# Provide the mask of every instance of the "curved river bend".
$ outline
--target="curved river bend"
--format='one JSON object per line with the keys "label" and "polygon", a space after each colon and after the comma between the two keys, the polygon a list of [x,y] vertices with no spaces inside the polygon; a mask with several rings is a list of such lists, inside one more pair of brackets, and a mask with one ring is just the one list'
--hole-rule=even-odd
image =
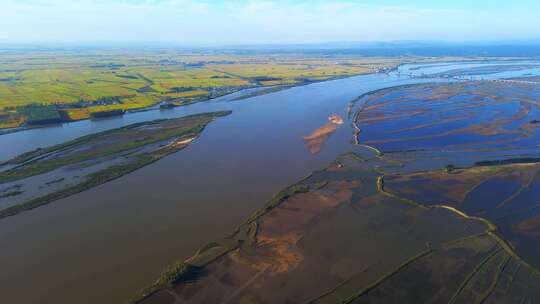
{"label": "curved river bend", "polygon": [[[411,77],[410,66],[402,66],[399,73],[365,75],[302,86],[275,93],[232,102],[233,96],[165,111],[153,110],[97,121],[84,121],[46,128],[23,131],[0,136],[0,161],[26,151],[58,143],[84,135],[141,121],[219,110],[232,110],[234,114],[219,119],[208,126],[201,136],[186,149],[119,179],[48,205],[0,221],[0,285],[2,301],[6,303],[122,303],[154,280],[166,265],[190,256],[194,251],[211,240],[228,234],[239,223],[262,205],[276,192],[313,171],[325,166],[339,155],[351,149],[352,132],[346,122],[328,140],[320,153],[313,155],[308,151],[302,138],[327,122],[330,113],[347,117],[347,106],[355,97],[373,90],[400,85],[435,81]],[[460,64],[430,66],[430,73],[459,68]],[[517,76],[528,71],[513,72]]]}

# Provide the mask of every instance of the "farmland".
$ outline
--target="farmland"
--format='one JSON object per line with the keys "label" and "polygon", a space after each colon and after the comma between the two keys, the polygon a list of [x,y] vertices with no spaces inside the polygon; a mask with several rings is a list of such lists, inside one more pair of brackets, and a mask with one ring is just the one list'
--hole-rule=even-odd
{"label": "farmland", "polygon": [[109,112],[119,115],[126,111],[144,108],[160,104],[169,104],[176,106],[210,99],[248,88],[290,86],[372,72],[393,68],[404,60],[398,58],[388,59],[383,58],[335,57],[292,55],[278,57],[270,55],[236,55],[183,53],[179,51],[99,51],[86,50],[70,51],[51,51],[5,52],[0,60],[0,128],[14,128],[19,126],[74,121],[95,117],[94,113]]}

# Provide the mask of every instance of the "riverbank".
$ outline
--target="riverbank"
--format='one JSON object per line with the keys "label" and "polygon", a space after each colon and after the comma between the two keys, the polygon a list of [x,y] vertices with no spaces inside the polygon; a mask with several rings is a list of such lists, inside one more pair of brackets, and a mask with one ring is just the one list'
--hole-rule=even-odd
{"label": "riverbank", "polygon": [[[47,204],[105,183],[141,168],[182,149],[199,136],[207,124],[216,118],[228,115],[232,112],[216,112],[189,116],[173,119],[151,121],[129,125],[124,127],[82,137],[66,143],[25,153],[3,163],[8,169],[0,172],[0,192],[5,192],[11,194],[0,198],[0,219]],[[17,192],[9,191],[13,188],[17,188]]]}
{"label": "riverbank", "polygon": [[[93,115],[101,116],[109,112],[121,111],[129,113],[165,108],[188,105],[246,91],[246,95],[237,97],[232,100],[240,100],[308,84],[374,73],[388,73],[396,71],[404,64],[436,63],[441,60],[445,63],[465,63],[484,62],[489,59],[475,58],[423,58],[409,57],[365,58],[360,57],[343,59],[336,62],[326,62],[326,59],[316,63],[307,65],[304,70],[287,66],[284,71],[279,64],[275,67],[270,63],[253,65],[253,72],[243,66],[252,66],[247,62],[225,66],[214,63],[202,64],[194,71],[192,66],[189,70],[169,71],[169,73],[178,73],[178,83],[186,85],[163,87],[162,74],[151,72],[160,81],[154,81],[141,72],[137,73],[127,66],[111,66],[114,77],[103,82],[120,86],[124,90],[116,90],[107,86],[104,91],[116,91],[114,96],[102,96],[93,101],[74,100],[69,102],[77,92],[63,102],[29,101],[18,101],[16,105],[8,105],[9,110],[5,114],[13,114],[28,106],[35,106],[50,108],[56,106],[59,114],[43,115],[36,111],[31,111],[37,118],[32,124],[26,123],[22,126],[13,128],[0,128],[0,135],[48,126],[39,124],[40,120],[58,124],[91,119]],[[90,83],[94,83],[96,78],[81,84],[80,92]],[[97,66],[93,66],[88,73],[94,75]],[[259,70],[268,73],[263,77],[256,74]],[[192,86],[197,82],[211,86]],[[0,95],[0,107],[2,99],[11,97]],[[252,93],[248,92],[254,89],[261,89]],[[240,82],[232,82],[231,77]],[[143,84],[144,88],[134,88]],[[24,69],[24,65],[16,68]],[[127,87],[130,91],[124,91]]]}
{"label": "riverbank", "polygon": [[[500,303],[510,303],[514,297],[536,298],[539,294],[535,287],[540,281],[539,271],[517,255],[509,243],[499,237],[493,224],[483,219],[468,215],[452,207],[438,206],[425,207],[423,203],[411,200],[409,192],[403,192],[405,196],[386,191],[387,183],[381,186],[382,176],[377,168],[382,164],[393,167],[398,165],[366,150],[359,154],[345,154],[325,169],[316,172],[282,191],[246,221],[229,237],[210,243],[188,259],[168,268],[156,282],[132,302],[142,304],[150,303],[171,304],[179,299],[184,303],[220,302],[225,303],[238,303],[249,299],[259,302],[282,302],[286,300],[302,303],[362,303],[374,297],[391,302],[399,297],[404,303],[414,303],[420,296],[410,290],[422,288],[421,301],[457,301],[461,303],[492,300],[495,295]],[[500,277],[511,275],[517,288],[508,290],[496,284]],[[468,180],[466,171],[449,174],[438,171],[432,173]],[[497,174],[498,170],[509,171],[532,167],[495,167],[490,174]],[[446,189],[439,194],[453,191]],[[441,263],[449,268],[440,268]],[[470,173],[476,174],[474,167]],[[280,285],[279,292],[274,291]]]}
{"label": "riverbank", "polygon": [[[181,105],[213,99],[248,88],[291,86],[390,69],[402,61],[401,57],[382,58],[354,56],[295,54],[279,57],[269,54],[244,55],[240,54],[213,54],[203,53],[196,55],[190,52],[175,51],[167,54],[154,50],[125,50],[114,50],[105,58],[92,50],[57,50],[50,52],[33,51],[20,54],[5,54],[6,59],[0,66],[6,75],[0,79],[0,128],[78,121],[119,111],[141,110],[163,104],[174,104]],[[12,129],[6,132],[13,132],[19,129]]]}
{"label": "riverbank", "polygon": [[[378,89],[425,81],[392,74],[373,74],[313,84],[253,98],[246,102],[230,102],[228,97],[215,102],[199,103],[166,111],[148,111],[95,121],[83,121],[71,124],[68,128],[44,128],[0,136],[1,159],[9,159],[20,153],[61,143],[82,136],[141,122],[232,109],[233,114],[208,125],[202,135],[185,149],[118,179],[36,209],[0,221],[0,246],[4,249],[0,259],[3,270],[0,276],[4,288],[3,300],[18,303],[56,303],[60,302],[89,303],[122,303],[158,278],[162,269],[176,261],[184,261],[210,240],[220,239],[230,233],[273,195],[312,171],[322,168],[341,154],[351,150],[351,129],[339,127],[318,154],[312,155],[306,148],[302,137],[320,127],[333,112],[346,119],[348,102],[363,93]],[[411,153],[422,164],[441,159],[439,169],[450,163],[445,157],[427,158],[420,152]],[[394,153],[385,153],[385,157],[391,161]],[[457,157],[462,161],[468,161],[470,156]],[[456,168],[467,165],[455,162]],[[493,159],[481,157],[478,161]],[[32,285],[32,293],[27,292]]]}
{"label": "riverbank", "polygon": [[[503,303],[511,303],[516,296],[533,299],[539,296],[536,285],[540,283],[537,234],[540,229],[537,203],[533,198],[540,188],[538,164],[512,164],[525,158],[518,155],[537,153],[536,138],[539,130],[530,126],[531,116],[536,115],[538,105],[531,101],[538,94],[534,87],[519,86],[519,100],[513,92],[517,89],[504,83],[471,82],[403,84],[361,96],[362,104],[356,109],[349,105],[356,140],[350,153],[339,158],[326,168],[287,188],[250,217],[231,235],[205,246],[192,257],[177,263],[134,302],[168,304],[180,299],[183,303],[292,302],[305,303],[363,303],[382,299],[386,302],[456,302],[463,303],[493,301],[495,295]],[[516,289],[497,288],[500,277],[515,281]],[[484,159],[506,158],[487,164]],[[432,115],[442,115],[434,123]],[[424,290],[420,295],[410,290]],[[307,139],[317,138],[318,131]],[[324,135],[328,127],[319,131]],[[521,139],[519,146],[513,144]]]}
{"label": "riverbank", "polygon": [[173,99],[165,101],[161,101],[139,108],[120,112],[116,111],[113,115],[101,115],[100,112],[96,112],[98,116],[92,117],[89,115],[75,119],[64,116],[66,118],[59,118],[49,123],[43,124],[38,123],[30,125],[24,125],[14,128],[0,128],[0,136],[3,135],[40,128],[46,128],[52,125],[59,125],[65,123],[70,123],[79,121],[99,119],[105,117],[118,116],[122,116],[126,114],[158,110],[165,110],[194,104],[196,103],[205,102],[235,94],[240,96],[235,97],[230,101],[237,101],[273,93],[292,88],[322,82],[335,80],[357,76],[372,74],[363,72],[356,74],[352,74],[344,76],[335,76],[319,80],[309,80],[305,79],[297,83],[290,85],[273,85],[267,86],[257,85],[230,90],[222,94],[218,94],[211,97],[198,97],[189,100],[179,99]]}

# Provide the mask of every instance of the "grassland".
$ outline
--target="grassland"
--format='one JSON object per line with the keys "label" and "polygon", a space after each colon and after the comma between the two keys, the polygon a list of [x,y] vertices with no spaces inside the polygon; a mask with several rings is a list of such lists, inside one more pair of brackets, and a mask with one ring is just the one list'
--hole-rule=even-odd
{"label": "grassland", "polygon": [[[81,50],[77,51],[54,51],[4,52],[0,57],[0,128],[12,128],[25,125],[81,120],[91,118],[93,113],[121,110],[125,111],[143,108],[166,102],[175,106],[210,99],[247,88],[260,87],[289,86],[389,69],[401,63],[404,59],[308,56],[302,55],[288,55],[284,56],[262,55],[253,56],[243,55],[196,54],[177,51],[128,51]],[[35,114],[40,110],[47,110],[42,114]]]}

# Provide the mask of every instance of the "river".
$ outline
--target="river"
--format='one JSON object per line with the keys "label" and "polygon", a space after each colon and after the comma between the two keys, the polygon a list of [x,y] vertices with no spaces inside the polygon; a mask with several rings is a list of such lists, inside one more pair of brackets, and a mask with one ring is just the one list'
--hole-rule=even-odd
{"label": "river", "polygon": [[[397,72],[359,76],[311,84],[238,101],[231,101],[234,95],[210,101],[163,111],[155,110],[127,114],[123,116],[94,121],[83,121],[38,129],[27,130],[0,136],[0,161],[26,151],[58,143],[84,135],[141,121],[219,110],[232,110],[234,114],[219,119],[209,125],[198,139],[185,149],[117,180],[19,215],[0,220],[0,289],[4,303],[122,303],[154,280],[166,265],[186,258],[207,242],[228,234],[244,219],[261,206],[275,193],[313,171],[322,168],[339,155],[351,149],[352,131],[347,121],[328,140],[320,153],[311,155],[302,138],[327,122],[328,115],[336,113],[346,118],[348,103],[361,94],[378,89],[400,85],[436,81],[414,77],[428,70],[432,73],[459,68],[461,63],[411,70],[416,65],[402,66]],[[515,76],[530,73],[524,70],[511,74]]]}

